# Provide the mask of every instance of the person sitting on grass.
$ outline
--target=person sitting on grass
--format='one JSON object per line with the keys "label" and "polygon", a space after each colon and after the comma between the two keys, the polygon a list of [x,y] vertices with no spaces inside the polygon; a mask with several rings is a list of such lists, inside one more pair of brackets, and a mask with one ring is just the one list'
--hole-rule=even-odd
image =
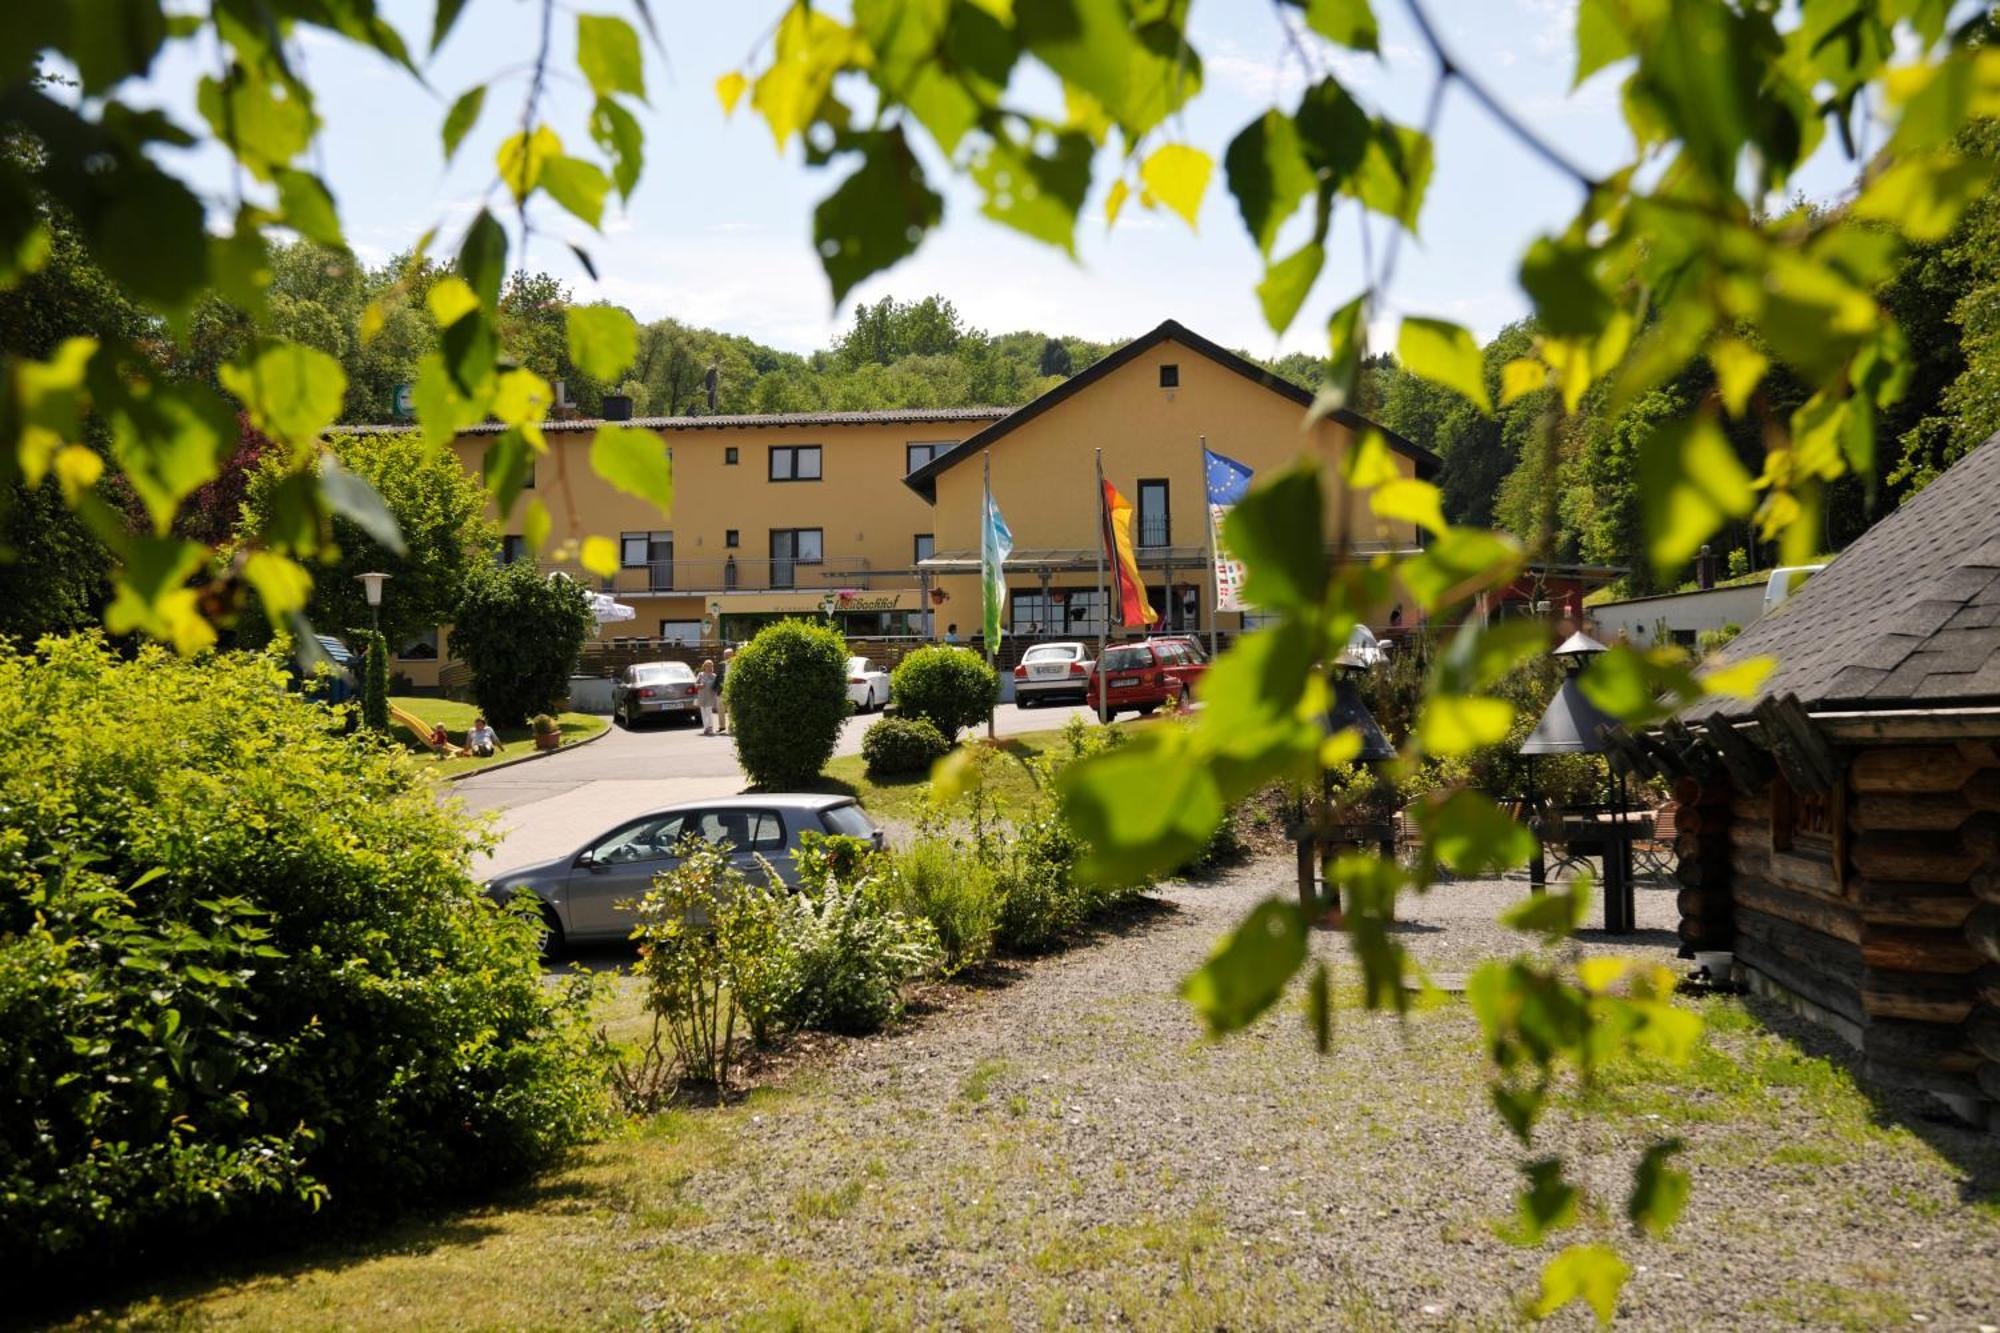
{"label": "person sitting on grass", "polygon": [[468,734],[466,745],[471,754],[478,757],[489,757],[496,753],[498,746],[497,737],[487,722],[483,715],[477,715]]}

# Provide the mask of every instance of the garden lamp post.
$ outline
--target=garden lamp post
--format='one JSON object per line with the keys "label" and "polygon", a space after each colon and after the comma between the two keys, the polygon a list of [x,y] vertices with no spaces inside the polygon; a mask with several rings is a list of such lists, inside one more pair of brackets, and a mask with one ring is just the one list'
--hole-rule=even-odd
{"label": "garden lamp post", "polygon": [[[1582,690],[1579,679],[1591,659],[1607,651],[1604,645],[1579,630],[1552,651],[1565,665],[1564,681],[1519,752],[1530,762],[1538,754],[1608,754],[1611,748],[1604,736],[1619,729],[1619,723],[1597,707]],[[1612,807],[1594,829],[1587,824],[1568,846],[1599,844],[1605,868],[1606,929],[1617,934],[1632,929],[1633,910],[1629,869],[1629,829],[1625,820],[1623,779],[1608,767],[1607,787]],[[1537,829],[1537,851],[1530,868],[1531,889],[1539,892],[1545,881],[1545,862],[1541,853],[1542,831]]]}
{"label": "garden lamp post", "polygon": [[393,576],[380,572],[368,572],[355,575],[356,579],[364,585],[364,593],[371,617],[371,629],[379,631],[379,612],[382,601],[384,584]]}
{"label": "garden lamp post", "polygon": [[[1333,697],[1324,719],[1328,735],[1352,729],[1361,741],[1356,759],[1373,775],[1375,765],[1396,755],[1362,698],[1356,678],[1384,660],[1382,647],[1368,627],[1357,624],[1340,654],[1332,661]],[[1332,923],[1338,923],[1341,903],[1319,901],[1334,843],[1341,840],[1336,829],[1321,826],[1324,815],[1309,815],[1301,804],[1298,849],[1298,887],[1301,906],[1311,918],[1319,914]],[[1362,826],[1348,831],[1363,841],[1375,841],[1389,857],[1394,855],[1393,824],[1384,840],[1381,829]],[[1331,799],[1331,775],[1321,774],[1321,801]]]}

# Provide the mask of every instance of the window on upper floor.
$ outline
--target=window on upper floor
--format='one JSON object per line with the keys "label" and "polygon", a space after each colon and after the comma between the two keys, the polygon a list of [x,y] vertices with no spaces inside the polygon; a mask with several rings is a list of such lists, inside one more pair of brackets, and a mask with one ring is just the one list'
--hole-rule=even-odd
{"label": "window on upper floor", "polygon": [[796,586],[795,566],[819,564],[823,558],[823,529],[775,529],[770,531],[770,573],[769,586],[775,588],[790,588]]}
{"label": "window on upper floor", "polygon": [[528,553],[524,536],[516,534],[504,535],[501,542],[500,563],[511,564],[526,557]]}
{"label": "window on upper floor", "polygon": [[725,448],[724,455],[724,464],[733,466],[737,464],[739,460],[739,452],[737,447],[731,446]]}
{"label": "window on upper floor", "polygon": [[1169,545],[1171,541],[1169,494],[1169,483],[1163,479],[1143,479],[1138,482],[1137,532],[1137,545],[1144,547],[1156,547]]}
{"label": "window on upper floor", "polygon": [[792,446],[771,446],[769,453],[769,481],[816,481],[821,479],[821,447],[817,445],[796,445]]}
{"label": "window on upper floor", "polygon": [[725,546],[728,548],[738,548],[740,544],[740,537],[739,530],[733,529],[725,530]]}
{"label": "window on upper floor", "polygon": [[1161,364],[1159,368],[1159,383],[1161,388],[1176,388],[1179,384],[1178,364]]}
{"label": "window on upper floor", "polygon": [[954,442],[913,442],[906,444],[906,474],[913,473],[954,447]]}
{"label": "window on upper floor", "polygon": [[916,564],[931,558],[935,553],[935,539],[933,534],[927,533],[915,534],[913,555]]}

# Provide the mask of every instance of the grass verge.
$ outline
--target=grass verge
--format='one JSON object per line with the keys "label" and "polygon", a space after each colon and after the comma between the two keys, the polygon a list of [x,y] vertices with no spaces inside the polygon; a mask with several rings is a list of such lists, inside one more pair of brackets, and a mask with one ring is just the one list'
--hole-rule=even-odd
{"label": "grass verge", "polygon": [[[479,710],[475,705],[427,696],[391,696],[392,704],[432,725],[445,727],[454,742],[461,744]],[[529,727],[495,729],[501,744],[492,757],[469,757],[434,760],[434,771],[441,776],[451,776],[532,754],[534,749]],[[601,734],[609,725],[609,718],[568,711],[557,716],[565,746]],[[429,748],[401,724],[391,720],[391,736],[419,754],[431,755]]]}

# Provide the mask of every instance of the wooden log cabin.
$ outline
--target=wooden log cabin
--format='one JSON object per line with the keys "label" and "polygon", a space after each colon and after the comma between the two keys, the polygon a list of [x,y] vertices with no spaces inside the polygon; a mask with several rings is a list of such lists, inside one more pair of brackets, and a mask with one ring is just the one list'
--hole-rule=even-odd
{"label": "wooden log cabin", "polygon": [[2000,1130],[2000,436],[1995,436],[1872,529],[1794,596],[1741,634],[1727,653],[1732,662],[1767,653],[1779,662],[1756,698],[1706,700],[1624,751],[1624,762],[1671,779],[1676,789],[1680,935],[1688,950],[1732,951],[1738,979],[1840,1034],[1859,1052],[1865,1077],[1934,1093],[1966,1119]]}

